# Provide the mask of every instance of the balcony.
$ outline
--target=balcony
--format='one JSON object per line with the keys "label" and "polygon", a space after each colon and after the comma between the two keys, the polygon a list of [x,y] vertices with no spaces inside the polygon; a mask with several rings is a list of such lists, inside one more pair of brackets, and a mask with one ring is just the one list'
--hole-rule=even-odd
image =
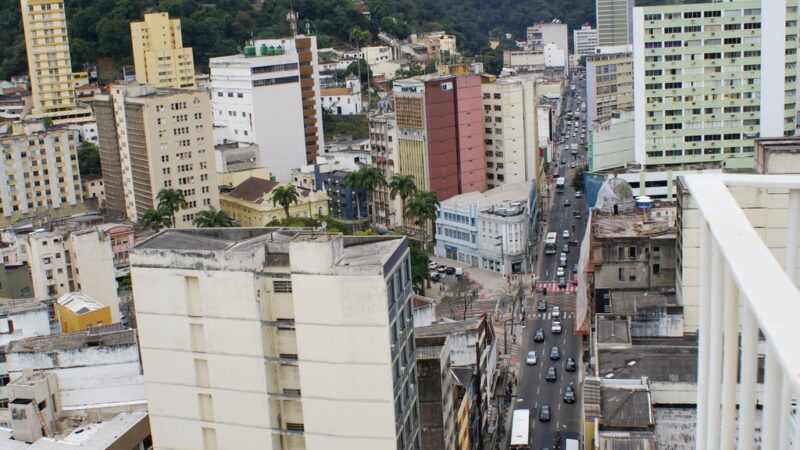
{"label": "balcony", "polygon": [[[795,428],[797,423],[792,411],[792,400],[800,395],[800,353],[797,349],[797,324],[800,320],[800,293],[796,287],[798,268],[798,239],[800,235],[800,177],[779,175],[765,176],[719,174],[715,175],[686,175],[684,179],[696,208],[699,231],[699,286],[698,415],[696,446],[698,450],[725,449],[755,449],[754,429],[760,425],[762,441],[760,449],[800,449],[800,439]],[[759,349],[763,349],[765,370],[763,391],[763,422],[756,422],[757,377]],[[749,219],[755,209],[768,207],[768,212],[781,217],[774,229],[760,227],[758,232]],[[768,188],[770,196],[780,201],[751,201],[744,209],[734,194]],[[784,259],[782,268],[773,251]],[[765,235],[770,247],[759,237],[759,232]],[[686,261],[683,268],[691,266],[694,262]],[[759,332],[765,340],[759,343]],[[739,429],[737,433],[737,404]],[[782,227],[784,217],[787,228]],[[788,207],[781,206],[787,200]]]}

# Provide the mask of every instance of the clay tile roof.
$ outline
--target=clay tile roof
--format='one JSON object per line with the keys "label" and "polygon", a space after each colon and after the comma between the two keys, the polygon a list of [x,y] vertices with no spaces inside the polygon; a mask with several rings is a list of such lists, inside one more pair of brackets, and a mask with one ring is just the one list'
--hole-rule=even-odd
{"label": "clay tile roof", "polygon": [[254,177],[251,177],[240,184],[227,194],[228,196],[251,202],[260,204],[266,201],[270,202],[269,193],[281,183]]}
{"label": "clay tile roof", "polygon": [[327,88],[321,89],[321,96],[346,96],[352,94],[348,88],[338,87],[334,87],[332,88]]}

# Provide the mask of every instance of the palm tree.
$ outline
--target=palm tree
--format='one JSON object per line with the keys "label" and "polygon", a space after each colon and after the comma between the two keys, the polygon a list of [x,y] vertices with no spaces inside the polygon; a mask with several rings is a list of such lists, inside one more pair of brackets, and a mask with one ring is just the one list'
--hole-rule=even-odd
{"label": "palm tree", "polygon": [[360,170],[356,170],[347,173],[343,178],[343,182],[346,186],[350,187],[355,194],[356,204],[356,217],[359,224],[361,219],[360,212],[360,194],[361,194],[363,185],[362,184],[361,174]]}
{"label": "palm tree", "polygon": [[163,228],[168,228],[172,226],[172,216],[169,210],[162,206],[157,207],[159,208],[148,208],[143,214],[141,223],[145,228],[149,228],[158,233]]}
{"label": "palm tree", "polygon": [[291,203],[298,204],[300,195],[295,186],[290,184],[286,184],[277,187],[272,191],[271,198],[273,205],[280,205],[284,210],[287,221],[290,217],[289,210]]}
{"label": "palm tree", "polygon": [[417,190],[410,198],[405,206],[404,214],[422,228],[423,238],[423,247],[427,252],[427,230],[428,222],[434,221],[439,203],[434,192],[423,190]]}
{"label": "palm tree", "polygon": [[172,226],[175,226],[176,222],[176,212],[188,206],[182,191],[178,189],[165,188],[160,190],[157,195],[158,207],[165,207],[171,216]]}
{"label": "palm tree", "polygon": [[[388,185],[383,175],[376,167],[368,166],[361,166],[358,170],[350,172],[346,175],[343,180],[346,185],[352,188],[356,192],[357,214],[357,218],[359,222],[361,221],[360,210],[360,199],[362,191],[368,193],[367,198],[371,196],[372,191],[379,187]],[[368,204],[368,210],[370,209]]]}
{"label": "palm tree", "polygon": [[399,194],[402,204],[401,212],[405,214],[406,204],[406,200],[415,193],[417,189],[413,175],[409,174],[408,175],[399,173],[395,173],[389,181],[388,186],[390,190],[390,198],[395,199]]}
{"label": "palm tree", "polygon": [[193,222],[196,227],[204,228],[223,227],[233,227],[233,221],[229,215],[225,211],[217,210],[211,205],[208,209],[198,212]]}

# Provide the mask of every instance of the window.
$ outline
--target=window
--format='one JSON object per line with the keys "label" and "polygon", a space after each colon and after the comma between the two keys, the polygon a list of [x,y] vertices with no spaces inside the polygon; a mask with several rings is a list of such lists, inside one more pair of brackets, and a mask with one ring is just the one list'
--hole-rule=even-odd
{"label": "window", "polygon": [[705,18],[716,17],[721,17],[721,11],[717,10],[714,10],[710,11],[705,11],[703,15]]}
{"label": "window", "polygon": [[653,264],[652,271],[653,269],[653,274],[659,274],[660,272],[660,264]]}
{"label": "window", "polygon": [[619,268],[618,271],[618,280],[621,281],[625,281],[626,279],[625,269],[623,268]]}
{"label": "window", "polygon": [[637,252],[637,248],[635,247],[629,247],[628,250],[628,255],[630,259],[635,259],[636,257]]}

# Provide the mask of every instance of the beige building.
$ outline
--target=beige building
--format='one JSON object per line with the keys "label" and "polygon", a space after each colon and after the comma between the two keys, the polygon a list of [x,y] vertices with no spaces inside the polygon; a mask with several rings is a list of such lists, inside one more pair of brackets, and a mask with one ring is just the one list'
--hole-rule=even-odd
{"label": "beige building", "polygon": [[[285,213],[282,207],[273,203],[272,198],[272,191],[283,183],[254,177],[250,177],[228,193],[220,194],[220,208],[224,211],[242,227],[262,227],[273,221],[285,218]],[[299,195],[299,203],[290,205],[289,214],[293,217],[319,217],[328,215],[328,196],[324,190],[314,191],[307,189],[297,188]]]}
{"label": "beige building", "polygon": [[79,135],[79,129],[61,126],[47,128],[41,123],[18,123],[13,126],[16,134],[10,133],[0,137],[0,144],[3,149],[5,170],[0,171],[0,182],[5,188],[0,191],[0,209],[3,213],[0,222],[7,226],[15,220],[42,211],[66,211],[82,208],[83,197],[77,158],[77,150]]}
{"label": "beige building", "polygon": [[219,208],[219,200],[209,92],[190,90],[162,89],[134,83],[114,85],[109,95],[98,96],[95,105],[98,121],[100,156],[103,169],[107,206],[109,210],[124,215],[131,221],[138,221],[146,210],[157,205],[157,193],[162,189],[180,189],[188,205],[176,214],[176,227],[190,227],[197,212],[213,207]]}
{"label": "beige building", "polygon": [[[389,181],[395,173],[399,173],[399,155],[397,147],[397,125],[394,113],[385,114],[373,115],[369,118],[371,159],[372,165],[380,170],[386,180]],[[402,201],[400,197],[391,198],[389,186],[379,186],[374,190],[373,197],[374,212],[376,224],[390,229],[403,225]]]}
{"label": "beige building", "polygon": [[543,178],[543,159],[538,144],[537,121],[537,97],[534,77],[509,77],[482,84],[484,114],[487,190],[508,183],[515,183],[538,180],[537,188]]}
{"label": "beige building", "polygon": [[105,205],[105,193],[102,175],[92,174],[86,174],[82,179],[82,183],[83,197],[86,202],[94,202],[93,207],[98,208],[103,208]]}
{"label": "beige building", "polygon": [[170,19],[167,12],[145,14],[143,21],[130,23],[133,54],[137,81],[143,84],[150,84],[162,88],[195,88],[194,68],[192,48],[183,46],[180,19]]}
{"label": "beige building", "polygon": [[612,112],[618,110],[633,110],[634,101],[633,84],[633,57],[631,51],[615,51],[611,53],[603,53],[587,56],[586,61],[586,70],[587,98],[586,106],[587,122],[602,122],[612,118]]}
{"label": "beige building", "polygon": [[269,228],[230,228],[224,229],[167,230],[138,245],[131,255],[136,311],[153,437],[155,448],[232,448],[393,450],[419,448],[419,419],[409,250],[405,237],[345,237],[309,229]]}
{"label": "beige building", "polygon": [[79,106],[76,102],[67,30],[67,24],[63,0],[20,0],[23,28],[27,52],[31,90],[33,101],[32,115],[51,118],[55,123],[80,122],[92,117],[91,109]]}

